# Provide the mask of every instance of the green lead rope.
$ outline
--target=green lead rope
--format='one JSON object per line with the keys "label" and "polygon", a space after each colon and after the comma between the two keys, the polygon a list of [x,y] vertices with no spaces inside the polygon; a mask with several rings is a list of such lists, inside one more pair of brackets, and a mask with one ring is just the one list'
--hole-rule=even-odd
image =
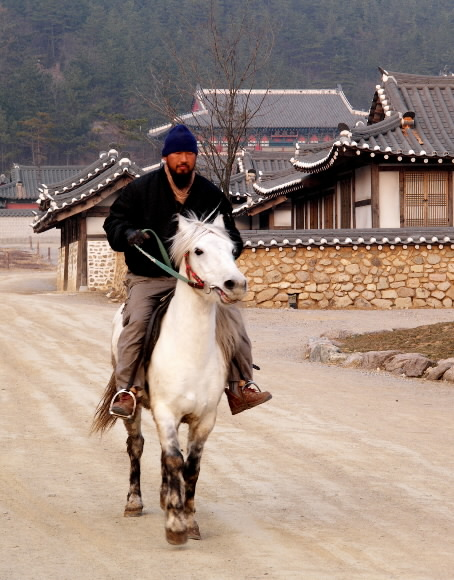
{"label": "green lead rope", "polygon": [[150,232],[149,233],[153,234],[156,240],[162,256],[165,263],[168,267],[172,269],[172,265],[169,257],[167,252],[158,235],[153,230],[149,229],[145,229],[141,231],[144,233]]}
{"label": "green lead rope", "polygon": [[161,253],[163,259],[165,263],[162,262],[153,256],[144,251],[141,247],[134,243],[135,248],[143,254],[155,264],[172,276],[185,282],[190,283],[189,279],[183,276],[173,269],[170,259],[166,250],[164,246],[158,236],[153,230],[149,229],[145,229],[141,232],[149,232],[154,235]]}

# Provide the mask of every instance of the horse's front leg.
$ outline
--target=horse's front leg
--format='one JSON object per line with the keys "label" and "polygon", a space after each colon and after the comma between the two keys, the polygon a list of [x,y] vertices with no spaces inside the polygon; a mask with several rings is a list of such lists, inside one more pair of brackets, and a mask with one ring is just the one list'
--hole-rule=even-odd
{"label": "horse's front leg", "polygon": [[161,506],[165,511],[165,521],[166,539],[170,544],[177,545],[186,543],[188,538],[186,520],[184,511],[185,495],[185,485],[183,473],[184,461],[178,438],[178,425],[173,417],[167,413],[160,413],[155,410],[154,416],[157,427],[162,450],[161,461],[162,484],[161,489]]}
{"label": "horse's front leg", "polygon": [[184,511],[185,493],[185,487],[183,475],[184,459],[182,454],[177,445],[170,449],[162,452],[162,462],[163,484],[161,494],[165,493],[164,501],[166,538],[169,543],[175,545],[186,544],[188,537],[186,520]]}
{"label": "horse's front leg", "polygon": [[188,443],[187,456],[184,468],[184,476],[186,488],[185,501],[184,509],[188,528],[188,538],[200,541],[201,537],[198,524],[195,518],[195,492],[200,470],[201,459],[205,443],[215,423],[215,418],[203,421],[203,423],[190,424],[188,435]]}
{"label": "horse's front leg", "polygon": [[195,491],[200,469],[200,465],[203,448],[203,443],[201,444],[195,444],[191,445],[184,467],[184,476],[186,488],[184,511],[186,518],[188,533],[188,538],[200,541],[201,537],[198,525],[195,519]]}
{"label": "horse's front leg", "polygon": [[141,407],[138,406],[133,420],[125,420],[124,423],[128,434],[127,443],[127,450],[130,460],[130,466],[129,491],[127,497],[127,501],[124,512],[124,517],[132,517],[142,515],[143,506],[141,494],[141,466],[140,462],[143,451],[144,443],[144,439],[141,432]]}

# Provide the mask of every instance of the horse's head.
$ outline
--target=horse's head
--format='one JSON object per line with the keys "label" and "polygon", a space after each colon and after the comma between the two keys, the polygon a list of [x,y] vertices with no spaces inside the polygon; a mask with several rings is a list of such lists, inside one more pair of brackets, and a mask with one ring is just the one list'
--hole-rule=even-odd
{"label": "horse's head", "polygon": [[198,285],[201,292],[204,292],[214,300],[219,300],[226,305],[242,299],[247,289],[246,278],[237,267],[234,258],[234,245],[225,228],[222,215],[218,215],[213,222],[205,222],[200,220],[194,215],[187,217],[179,215],[177,232],[174,237],[171,248],[172,259],[181,272],[194,281],[200,281]]}

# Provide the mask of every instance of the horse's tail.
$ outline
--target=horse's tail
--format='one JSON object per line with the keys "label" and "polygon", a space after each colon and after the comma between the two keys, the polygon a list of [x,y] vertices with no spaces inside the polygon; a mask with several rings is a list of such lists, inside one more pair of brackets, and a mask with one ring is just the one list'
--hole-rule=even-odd
{"label": "horse's tail", "polygon": [[117,417],[111,415],[109,412],[111,401],[116,392],[116,385],[115,374],[113,373],[106,387],[101,400],[98,405],[92,422],[90,433],[91,434],[99,432],[102,434],[111,428],[115,424]]}

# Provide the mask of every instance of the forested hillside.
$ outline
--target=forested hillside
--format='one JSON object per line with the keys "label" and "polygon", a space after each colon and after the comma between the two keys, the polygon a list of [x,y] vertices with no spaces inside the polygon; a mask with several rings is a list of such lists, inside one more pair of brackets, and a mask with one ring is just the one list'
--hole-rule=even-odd
{"label": "forested hillside", "polygon": [[[207,21],[209,0],[18,0],[0,0],[0,172],[7,173],[13,163],[77,164],[89,161],[112,140],[133,150],[135,161],[146,161],[149,148],[145,139],[146,130],[161,121],[140,96],[149,90],[151,79],[148,68],[172,70],[172,59],[167,49],[171,41],[183,53],[198,42],[198,36]],[[272,88],[335,88],[339,83],[354,107],[368,109],[378,77],[378,65],[390,70],[423,74],[438,74],[442,71],[449,72],[454,68],[454,45],[453,41],[454,3],[450,0],[316,0],[250,0],[248,10],[251,15],[270,16],[276,36],[269,69],[256,79],[256,88],[263,88],[271,72]],[[220,29],[225,18],[242,13],[245,0],[216,0]],[[189,111],[191,102],[182,105]]]}

